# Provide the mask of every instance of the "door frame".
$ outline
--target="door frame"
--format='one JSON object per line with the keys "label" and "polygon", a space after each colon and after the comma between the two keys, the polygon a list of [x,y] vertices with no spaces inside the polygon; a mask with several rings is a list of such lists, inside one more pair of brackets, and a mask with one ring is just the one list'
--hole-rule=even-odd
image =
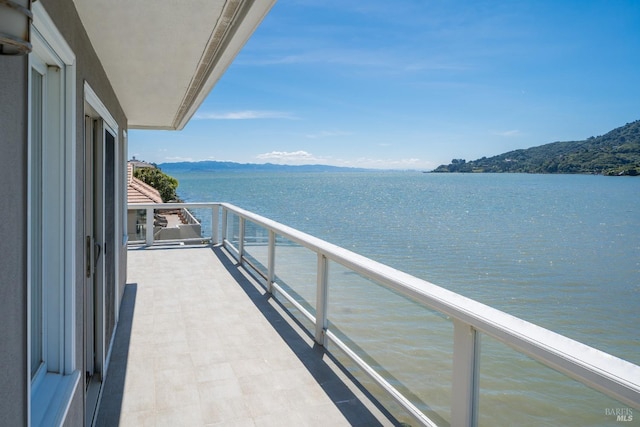
{"label": "door frame", "polygon": [[[119,149],[118,124],[88,83],[84,81],[85,145],[85,263],[85,297],[85,360],[86,366],[85,373],[91,371],[90,381],[86,384],[85,407],[85,425],[92,425],[102,389],[102,384],[107,373],[108,363],[113,337],[106,337],[107,311],[113,311],[113,318],[117,320],[119,302],[118,293],[119,259],[118,231],[120,215],[117,214],[119,195],[118,157]],[[105,242],[105,201],[105,135],[108,131],[114,138],[113,152],[114,195],[113,214],[115,218],[114,232],[109,241]],[[113,284],[114,303],[112,307],[106,307],[106,288],[105,243],[109,251],[114,251],[114,262],[112,266],[115,279]]]}

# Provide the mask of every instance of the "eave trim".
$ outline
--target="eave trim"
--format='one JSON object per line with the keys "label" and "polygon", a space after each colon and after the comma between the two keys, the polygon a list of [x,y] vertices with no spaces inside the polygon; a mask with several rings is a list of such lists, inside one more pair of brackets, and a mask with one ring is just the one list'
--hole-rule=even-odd
{"label": "eave trim", "polygon": [[[228,0],[225,5],[216,27],[209,40],[183,99],[173,121],[172,128],[179,130],[183,128],[193,115],[213,87],[224,73],[240,50],[274,4],[276,0]],[[242,26],[250,25],[247,39],[232,52],[231,56],[223,59],[224,55],[229,54],[230,46]]]}

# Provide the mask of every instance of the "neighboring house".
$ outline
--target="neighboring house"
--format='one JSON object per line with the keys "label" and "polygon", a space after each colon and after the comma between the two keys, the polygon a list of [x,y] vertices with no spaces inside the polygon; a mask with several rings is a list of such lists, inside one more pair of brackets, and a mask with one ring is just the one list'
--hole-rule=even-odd
{"label": "neighboring house", "polygon": [[[127,165],[127,204],[144,203],[162,203],[162,199],[158,190],[149,185],[137,178],[133,174],[135,167],[138,167],[137,162],[129,161]],[[139,211],[129,210],[127,214],[127,234],[129,240],[144,240],[143,234],[145,231],[143,228],[146,222],[146,213]]]}
{"label": "neighboring house", "polygon": [[[32,3],[31,54],[20,56],[0,55],[0,199],[3,203],[0,248],[0,424],[13,426],[34,425],[91,425],[102,384],[109,371],[110,351],[118,319],[120,300],[126,280],[127,245],[127,129],[182,129],[269,10],[275,0],[200,0],[196,2],[157,1],[151,3],[119,0],[39,0]],[[0,18],[9,17],[8,2],[0,3]]]}
{"label": "neighboring house", "polygon": [[127,200],[129,204],[138,203],[162,203],[162,199],[158,190],[134,176],[133,172],[134,170],[134,165],[130,161],[127,166]]}
{"label": "neighboring house", "polygon": [[[198,220],[185,208],[178,209],[165,209],[155,214],[154,225],[154,240],[176,240],[195,239],[201,241],[201,226]],[[158,190],[135,177],[133,173],[137,167],[156,167],[147,163],[139,162],[135,161],[129,161],[127,167],[127,201],[128,205],[143,203],[163,203],[162,198]],[[129,242],[136,241],[146,241],[146,210],[129,210],[127,214],[127,234]]]}
{"label": "neighboring house", "polygon": [[133,169],[146,168],[153,168],[157,167],[154,164],[148,163],[144,161],[137,160],[134,155],[131,160],[129,160],[128,164],[133,166],[135,168]]}

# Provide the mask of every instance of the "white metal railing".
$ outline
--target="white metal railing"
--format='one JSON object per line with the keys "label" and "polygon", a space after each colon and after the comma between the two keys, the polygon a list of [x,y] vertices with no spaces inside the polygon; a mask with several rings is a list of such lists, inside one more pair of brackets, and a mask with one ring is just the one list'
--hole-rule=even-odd
{"label": "white metal railing", "polygon": [[[174,207],[208,208],[212,210],[212,244],[221,244],[230,249],[240,264],[247,264],[264,278],[267,291],[271,293],[275,290],[284,297],[315,325],[315,342],[326,347],[328,340],[340,349],[358,365],[420,424],[430,426],[436,425],[426,415],[370,366],[328,328],[327,312],[329,279],[327,262],[332,261],[451,318],[454,326],[451,426],[475,426],[478,422],[479,373],[478,364],[480,349],[479,333],[487,334],[523,354],[632,408],[640,409],[640,367],[624,360],[465,297],[300,231],[227,203],[197,203],[175,204],[161,204],[129,205],[129,209],[147,209],[147,229],[152,229],[153,210]],[[276,236],[281,236],[310,250],[317,254],[316,315],[312,314],[285,291],[275,280],[275,260]],[[268,231],[268,259],[265,274],[258,270],[245,255],[245,228],[248,221]],[[227,237],[229,212],[238,217],[237,248]],[[147,244],[153,244],[153,233],[147,233]],[[218,232],[220,215],[222,235]]]}
{"label": "white metal railing", "polygon": [[181,212],[186,223],[187,224],[199,224],[199,222],[195,216],[186,208],[181,208]]}
{"label": "white metal railing", "polygon": [[[128,204],[128,210],[146,210],[145,238],[144,242],[147,246],[154,244],[154,214],[155,210],[170,209],[182,209],[187,212],[187,208],[202,208],[211,210],[211,216],[212,232],[210,236],[202,236],[202,239],[194,239],[201,242],[204,239],[209,240],[214,244],[218,244],[218,223],[220,203],[144,203],[142,204]],[[130,240],[129,244],[135,244],[140,241]],[[197,222],[190,213],[189,215]]]}

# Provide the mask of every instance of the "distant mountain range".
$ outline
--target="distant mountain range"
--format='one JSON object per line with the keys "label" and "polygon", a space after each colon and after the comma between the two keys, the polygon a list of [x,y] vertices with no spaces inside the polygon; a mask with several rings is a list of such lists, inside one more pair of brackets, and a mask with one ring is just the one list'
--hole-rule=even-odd
{"label": "distant mountain range", "polygon": [[640,176],[640,119],[615,129],[602,136],[592,137],[582,141],[555,142],[527,149],[521,149],[490,157],[486,157],[468,162],[463,159],[455,159],[448,165],[442,165],[431,172],[450,172],[495,173],[503,172],[520,173],[586,174],[621,175]]}
{"label": "distant mountain range", "polygon": [[182,172],[205,171],[216,171],[237,172],[250,171],[254,172],[258,171],[269,172],[277,171],[286,172],[361,172],[371,170],[369,169],[332,166],[326,165],[283,165],[268,163],[264,164],[244,163],[239,163],[222,161],[201,161],[197,162],[187,162],[163,163],[158,165],[164,172]]}

